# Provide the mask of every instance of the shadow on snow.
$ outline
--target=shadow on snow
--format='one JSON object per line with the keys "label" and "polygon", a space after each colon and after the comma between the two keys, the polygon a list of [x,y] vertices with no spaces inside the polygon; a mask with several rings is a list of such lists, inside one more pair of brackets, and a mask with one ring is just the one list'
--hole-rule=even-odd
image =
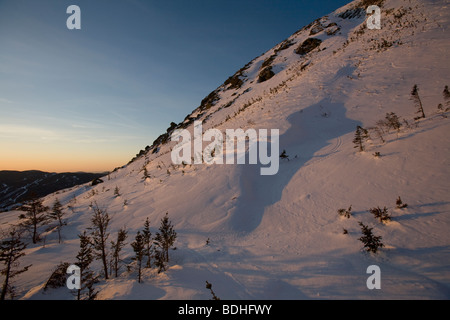
{"label": "shadow on snow", "polygon": [[[361,124],[357,121],[346,118],[346,110],[343,104],[331,103],[327,98],[317,103],[290,115],[288,119],[291,126],[284,134],[280,135],[280,153],[285,150],[290,159],[280,159],[280,166],[277,174],[269,176],[260,175],[260,165],[242,165],[240,180],[242,193],[238,200],[235,212],[231,218],[230,223],[233,230],[244,233],[251,232],[260,224],[266,208],[280,201],[283,191],[297,171],[315,159],[325,158],[338,151],[339,146],[330,148],[331,141],[355,130],[356,126]],[[326,150],[325,154],[316,155],[322,149]]]}

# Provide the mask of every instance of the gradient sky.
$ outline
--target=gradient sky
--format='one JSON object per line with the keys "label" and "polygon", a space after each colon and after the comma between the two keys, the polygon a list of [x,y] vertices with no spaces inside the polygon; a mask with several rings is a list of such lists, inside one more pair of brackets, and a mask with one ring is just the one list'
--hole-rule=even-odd
{"label": "gradient sky", "polygon": [[[231,0],[227,1],[207,0],[118,0],[0,0],[0,170],[27,170],[34,169],[53,172],[72,171],[108,171],[125,164],[169,127],[170,122],[179,122],[200,104],[201,100],[245,64],[285,39],[302,27],[350,1]],[[74,4],[81,8],[81,30],[67,30],[67,7]]]}

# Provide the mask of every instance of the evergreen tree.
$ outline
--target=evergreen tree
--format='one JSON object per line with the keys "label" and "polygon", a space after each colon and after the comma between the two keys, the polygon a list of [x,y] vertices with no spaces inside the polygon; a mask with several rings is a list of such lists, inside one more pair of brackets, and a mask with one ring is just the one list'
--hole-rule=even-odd
{"label": "evergreen tree", "polygon": [[168,217],[168,213],[166,213],[165,217],[161,219],[161,224],[159,230],[156,234],[155,239],[155,243],[161,250],[161,257],[162,261],[169,262],[169,255],[168,251],[173,245],[176,239],[177,235],[173,228],[173,226]]}
{"label": "evergreen tree", "polygon": [[374,236],[372,232],[373,228],[369,228],[366,224],[365,226],[362,222],[358,222],[361,227],[362,232],[363,236],[358,239],[362,242],[363,242],[365,250],[369,252],[377,253],[378,249],[384,246],[381,242],[382,237],[380,236]]}
{"label": "evergreen tree", "polygon": [[151,261],[153,248],[152,243],[152,237],[151,239],[152,234],[150,230],[150,224],[148,218],[147,218],[144,224],[143,235],[145,247],[145,254],[147,257],[146,268],[151,268]]}
{"label": "evergreen tree", "polygon": [[86,231],[82,232],[84,233],[78,235],[80,240],[80,249],[76,257],[77,261],[76,265],[80,268],[80,288],[77,292],[77,299],[81,300],[84,292],[87,290],[87,295],[86,300],[93,300],[97,294],[94,289],[93,286],[97,279],[93,272],[90,268],[91,263],[93,262],[94,256],[91,239],[86,233]]}
{"label": "evergreen tree", "polygon": [[368,139],[369,137],[369,135],[368,130],[358,125],[355,133],[355,137],[353,141],[354,145],[355,144],[354,148],[358,148],[360,153],[361,152],[365,150],[364,144],[364,141]]}
{"label": "evergreen tree", "polygon": [[108,229],[109,224],[110,220],[109,216],[106,210],[101,210],[96,203],[96,207],[94,209],[94,214],[91,220],[93,226],[90,228],[91,232],[94,252],[96,253],[96,258],[101,259],[103,266],[104,274],[106,279],[108,279],[107,252],[107,240],[109,236]]}
{"label": "evergreen tree", "polygon": [[0,263],[4,263],[4,268],[0,270],[0,274],[4,277],[1,294],[0,296],[0,300],[5,300],[8,291],[11,295],[13,292],[13,288],[11,285],[11,280],[18,275],[28,270],[31,265],[18,269],[19,265],[18,261],[21,257],[25,255],[24,251],[28,245],[22,242],[20,233],[14,228],[9,231],[7,236],[4,239],[0,241]]}
{"label": "evergreen tree", "polygon": [[402,125],[397,115],[393,112],[389,113],[386,113],[386,118],[385,116],[386,122],[386,124],[388,128],[391,128],[399,132]]}
{"label": "evergreen tree", "polygon": [[114,195],[117,197],[121,196],[120,195],[120,190],[117,185],[114,190]]}
{"label": "evergreen tree", "polygon": [[396,207],[400,209],[405,208],[408,206],[405,202],[404,204],[403,201],[402,201],[400,196],[399,196],[396,201]]}
{"label": "evergreen tree", "polygon": [[416,117],[415,120],[422,119],[420,118],[425,118],[425,115],[421,100],[418,92],[420,91],[415,83],[411,92],[411,98],[415,103],[415,104],[418,109],[416,113],[420,114],[420,116]]}
{"label": "evergreen tree", "polygon": [[285,159],[287,159],[289,162],[289,157],[286,152],[286,150],[283,150],[281,154],[280,153],[280,158]]}
{"label": "evergreen tree", "polygon": [[134,242],[130,243],[135,253],[135,257],[132,259],[136,261],[136,262],[138,270],[138,283],[142,283],[141,282],[142,261],[145,254],[145,245],[144,238],[140,231],[138,231]]}
{"label": "evergreen tree", "polygon": [[111,241],[112,256],[113,262],[113,268],[115,273],[115,277],[119,276],[118,275],[118,271],[120,268],[119,264],[122,260],[120,258],[120,253],[123,248],[126,245],[125,241],[127,237],[127,232],[125,228],[121,228],[118,232],[116,241]]}
{"label": "evergreen tree", "polygon": [[220,300],[220,298],[218,298],[212,289],[212,284],[207,281],[206,282],[206,288],[209,289],[212,295],[212,300]]}
{"label": "evergreen tree", "polygon": [[47,222],[47,217],[44,213],[48,210],[48,207],[44,206],[41,199],[37,198],[37,195],[32,195],[31,199],[25,204],[20,208],[27,213],[19,215],[19,218],[24,221],[20,225],[31,231],[33,244],[36,244],[39,240],[39,232],[38,228],[43,225]]}
{"label": "evergreen tree", "polygon": [[166,268],[166,263],[164,259],[165,256],[164,251],[159,248],[154,251],[154,263],[155,265],[158,269],[158,273],[160,273],[164,271],[166,271],[167,267]]}
{"label": "evergreen tree", "polygon": [[345,216],[343,217],[349,218],[351,217],[352,205],[350,205],[348,209],[342,209],[344,208],[338,209],[338,214],[341,216]]}
{"label": "evergreen tree", "polygon": [[443,96],[445,101],[446,107],[447,107],[445,111],[446,111],[450,110],[450,92],[448,86],[446,85],[443,91]]}
{"label": "evergreen tree", "polygon": [[59,243],[61,243],[61,231],[62,227],[66,225],[66,222],[62,219],[65,213],[63,212],[62,205],[59,200],[60,199],[56,199],[52,207],[52,211],[50,211],[48,215],[50,219],[57,221],[58,225],[57,226],[58,235]]}
{"label": "evergreen tree", "polygon": [[150,178],[150,176],[146,167],[145,165],[143,171],[143,179],[146,180],[148,178]]}
{"label": "evergreen tree", "polygon": [[380,222],[383,223],[390,221],[391,219],[390,215],[388,214],[388,210],[385,206],[382,210],[380,207],[375,207],[377,208],[372,208],[368,211],[373,214],[376,219],[379,219]]}

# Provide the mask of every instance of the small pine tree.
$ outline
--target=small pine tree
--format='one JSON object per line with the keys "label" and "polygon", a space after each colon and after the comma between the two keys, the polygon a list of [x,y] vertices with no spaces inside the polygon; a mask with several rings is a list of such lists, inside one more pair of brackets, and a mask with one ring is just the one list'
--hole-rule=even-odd
{"label": "small pine tree", "polygon": [[289,157],[286,152],[286,150],[283,150],[281,154],[280,153],[280,158],[283,159],[287,159],[289,162]]}
{"label": "small pine tree", "polygon": [[368,130],[358,125],[355,132],[355,137],[353,141],[354,145],[355,144],[354,148],[358,148],[360,153],[361,152],[365,150],[364,144],[364,141],[368,139],[369,137],[369,135]]}
{"label": "small pine tree", "polygon": [[97,259],[101,259],[103,266],[104,271],[105,279],[108,279],[108,274],[107,255],[108,257],[107,248],[107,240],[109,236],[108,229],[109,224],[110,220],[109,216],[106,210],[101,210],[96,203],[93,216],[91,219],[92,227],[90,228],[92,237],[93,247]]}
{"label": "small pine tree", "polygon": [[352,205],[350,205],[348,209],[342,209],[344,208],[338,209],[338,214],[341,216],[348,218],[352,217],[351,216]]}
{"label": "small pine tree", "polygon": [[377,208],[372,208],[368,211],[373,214],[375,218],[379,220],[381,223],[385,223],[391,220],[391,218],[389,214],[388,215],[388,210],[385,206],[382,210],[380,207],[375,207]]}
{"label": "small pine tree", "polygon": [[111,247],[113,263],[113,267],[115,274],[115,278],[116,276],[117,278],[120,267],[119,263],[123,260],[120,259],[120,253],[123,248],[125,245],[125,239],[126,241],[128,235],[126,230],[125,228],[121,228],[118,232],[116,241],[111,241]]}
{"label": "small pine tree", "polygon": [[173,245],[176,239],[177,235],[173,228],[173,226],[168,217],[168,213],[166,213],[165,217],[161,219],[161,224],[158,232],[157,232],[154,240],[157,247],[161,248],[161,253],[160,251],[162,261],[169,262],[169,250]]}
{"label": "small pine tree", "polygon": [[145,254],[145,247],[144,238],[140,231],[138,231],[134,242],[130,243],[135,253],[135,257],[133,257],[133,260],[136,261],[138,270],[138,283],[141,283],[142,265],[142,261]]}
{"label": "small pine tree", "polygon": [[145,266],[146,268],[150,268],[152,267],[151,262],[153,248],[152,237],[151,239],[152,234],[150,230],[150,226],[149,219],[147,218],[144,224],[143,234],[145,247],[145,254],[147,257],[147,261]]}
{"label": "small pine tree", "polygon": [[376,253],[379,249],[380,248],[384,246],[384,245],[381,241],[382,237],[380,236],[374,236],[372,232],[373,228],[369,228],[366,224],[365,226],[362,222],[359,222],[363,236],[358,239],[359,240],[364,244],[364,247],[367,252],[371,252]]}
{"label": "small pine tree", "polygon": [[396,207],[400,209],[405,208],[408,206],[405,202],[404,204],[403,201],[402,201],[400,196],[399,196],[396,201]]}
{"label": "small pine tree", "polygon": [[114,190],[114,195],[117,197],[121,196],[120,195],[120,190],[117,185]]}
{"label": "small pine tree", "polygon": [[[90,237],[87,234],[85,230],[83,233],[78,235],[80,242],[80,248],[78,253],[76,257],[77,261],[76,265],[80,268],[80,281],[81,287],[77,291],[77,300],[94,300],[97,294],[92,286],[97,282],[97,278],[91,270],[90,266],[94,258],[92,244]],[[87,289],[87,296],[83,298],[84,293]]]}
{"label": "small pine tree", "polygon": [[393,112],[389,113],[386,113],[386,118],[385,116],[386,122],[386,124],[388,128],[391,128],[399,132],[402,125],[397,115]]}
{"label": "small pine tree", "polygon": [[212,295],[212,300],[220,300],[220,298],[218,298],[212,289],[212,284],[207,281],[206,282],[206,289],[209,289]]}
{"label": "small pine tree", "polygon": [[445,101],[446,107],[447,107],[445,111],[446,111],[450,110],[450,92],[448,86],[446,85],[443,91],[443,97]]}
{"label": "small pine tree", "polygon": [[37,195],[32,195],[31,199],[27,203],[20,208],[27,213],[19,215],[19,219],[24,220],[20,225],[31,231],[32,239],[33,244],[36,244],[39,240],[39,227],[43,225],[47,222],[47,217],[44,213],[48,210],[48,207],[44,206],[41,199],[37,198]]}
{"label": "small pine tree", "polygon": [[415,120],[422,119],[420,118],[425,118],[425,115],[422,103],[418,91],[419,93],[419,90],[417,86],[417,84],[415,84],[411,92],[411,99],[414,101],[417,108],[417,112],[415,112],[421,115],[417,117],[416,116]]}
{"label": "small pine tree", "polygon": [[0,274],[4,276],[4,280],[0,297],[0,301],[5,299],[8,292],[11,294],[13,293],[13,288],[11,284],[13,278],[22,273],[27,271],[31,265],[18,269],[19,264],[18,260],[25,255],[24,251],[27,246],[21,239],[21,234],[13,227],[9,232],[7,236],[1,238],[4,238],[0,242],[0,263],[4,263],[4,268],[0,270]]}
{"label": "small pine tree", "polygon": [[56,267],[49,278],[46,282],[44,286],[44,291],[48,290],[50,288],[56,288],[65,287],[67,284],[67,270],[71,264],[67,262],[60,262]]}
{"label": "small pine tree", "polygon": [[53,202],[52,210],[48,215],[51,220],[57,221],[57,227],[59,243],[61,243],[61,231],[62,227],[66,225],[66,222],[62,219],[65,213],[63,212],[62,205],[59,200],[59,199],[56,198],[54,204]]}
{"label": "small pine tree", "polygon": [[143,180],[147,180],[145,179],[150,178],[150,176],[146,167],[147,166],[144,166],[143,173]]}

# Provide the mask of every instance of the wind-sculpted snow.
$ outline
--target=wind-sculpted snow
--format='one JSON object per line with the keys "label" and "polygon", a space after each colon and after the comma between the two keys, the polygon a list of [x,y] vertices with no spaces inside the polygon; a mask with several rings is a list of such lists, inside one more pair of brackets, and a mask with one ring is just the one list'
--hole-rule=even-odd
{"label": "wind-sculpted snow", "polygon": [[[345,118],[345,106],[335,103],[331,103],[326,99],[287,116],[290,126],[280,138],[283,143],[280,149],[289,150],[288,158],[282,160],[282,169],[277,175],[269,176],[260,176],[256,167],[252,166],[241,167],[240,179],[242,194],[237,202],[237,209],[231,221],[233,228],[238,231],[250,232],[257,228],[264,214],[266,208],[280,201],[283,191],[296,172],[306,165],[314,165],[314,161],[319,161],[332,154],[315,155],[321,150],[332,144],[343,135],[353,132],[359,122]],[[329,111],[329,117],[321,114],[324,105]]]}
{"label": "wind-sculpted snow", "polygon": [[[137,283],[137,272],[131,259],[133,252],[131,246],[125,246],[123,254],[124,265],[118,277],[97,283],[100,299],[210,299],[211,295],[204,282],[212,283],[215,294],[222,299],[448,299],[450,295],[450,232],[450,134],[450,110],[437,105],[450,106],[442,94],[450,75],[448,33],[450,12],[445,1],[381,0],[381,29],[369,30],[365,23],[365,11],[358,9],[365,2],[355,1],[313,22],[245,66],[216,90],[180,124],[172,123],[166,132],[131,162],[105,176],[102,183],[94,186],[87,184],[67,192],[45,196],[44,205],[51,205],[57,196],[67,212],[67,226],[62,228],[63,243],[59,245],[57,232],[53,229],[43,232],[44,242],[28,246],[22,263],[34,265],[15,282],[20,297],[26,299],[74,299],[67,287],[44,292],[42,287],[60,261],[74,263],[79,246],[78,235],[89,227],[95,203],[111,216],[110,231],[113,236],[125,225],[132,240],[148,218],[152,232],[156,232],[160,221],[167,212],[178,235],[167,271],[158,274],[155,268],[143,270],[142,283]],[[201,121],[203,130],[216,129],[225,137],[227,129],[279,130],[279,171],[274,175],[260,176],[260,166],[253,164],[172,163],[171,153],[178,142],[169,138],[176,129],[184,129],[194,136],[194,121]],[[373,235],[380,236],[383,246],[376,254],[364,251],[360,222],[372,229]],[[370,289],[367,285],[369,265],[381,269],[381,289]],[[409,94],[416,83],[427,118],[416,119],[416,108]],[[370,137],[364,139],[364,152],[353,146],[357,126],[366,129]],[[0,229],[18,222],[18,210],[0,214]],[[368,211],[375,207],[385,208],[392,219],[382,224]],[[320,39],[317,46],[300,55],[294,51],[308,38]],[[399,130],[386,126],[386,116],[393,113],[401,120]],[[270,65],[274,75],[258,83],[261,70]],[[348,218],[338,214],[338,209],[352,207]],[[409,206],[397,209],[396,200],[399,196]],[[113,194],[117,186],[121,196]]]}

